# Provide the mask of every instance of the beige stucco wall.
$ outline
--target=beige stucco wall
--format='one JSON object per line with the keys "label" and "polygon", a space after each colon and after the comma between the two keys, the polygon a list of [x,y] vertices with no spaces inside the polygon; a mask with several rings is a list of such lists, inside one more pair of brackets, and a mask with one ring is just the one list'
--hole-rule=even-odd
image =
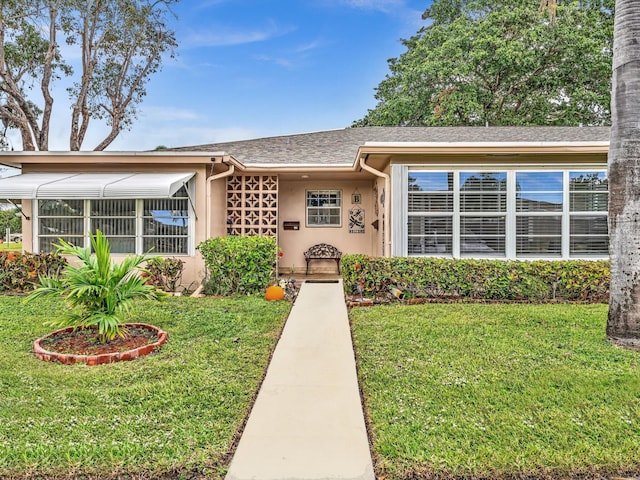
{"label": "beige stucco wall", "polygon": [[[335,246],[345,254],[350,253],[374,254],[378,252],[377,245],[379,233],[370,225],[375,219],[373,204],[373,180],[349,181],[323,180],[312,181],[304,180],[281,180],[279,184],[279,216],[278,220],[279,228],[278,242],[283,254],[280,260],[280,274],[287,275],[293,267],[296,272],[304,272],[306,265],[303,252],[316,243],[328,243]],[[306,190],[342,190],[342,227],[306,227]],[[362,199],[359,205],[365,212],[365,234],[349,233],[348,216],[349,209],[353,207],[350,196],[357,190]],[[335,272],[337,267],[334,261],[312,261],[310,265],[310,273]],[[283,230],[284,221],[296,221],[300,223],[300,230]]]}

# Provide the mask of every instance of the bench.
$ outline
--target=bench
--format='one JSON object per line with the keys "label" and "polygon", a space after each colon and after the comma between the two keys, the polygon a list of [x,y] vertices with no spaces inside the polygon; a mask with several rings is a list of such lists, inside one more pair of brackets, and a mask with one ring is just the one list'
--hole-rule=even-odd
{"label": "bench", "polygon": [[338,274],[340,274],[340,263],[342,252],[333,246],[325,243],[322,243],[314,245],[304,252],[304,256],[306,261],[306,273],[308,276],[309,270],[309,262],[312,260],[335,260],[338,268]]}

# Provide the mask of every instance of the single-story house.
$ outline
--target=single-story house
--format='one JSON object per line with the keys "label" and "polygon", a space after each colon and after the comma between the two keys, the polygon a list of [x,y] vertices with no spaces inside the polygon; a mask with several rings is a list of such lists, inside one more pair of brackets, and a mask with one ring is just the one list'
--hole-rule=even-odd
{"label": "single-story house", "polygon": [[[208,238],[226,235],[274,235],[283,253],[279,267],[281,272],[302,272],[305,265],[303,252],[316,243],[329,243],[344,252],[384,256],[430,256],[517,259],[599,259],[608,257],[607,207],[608,193],[607,166],[609,127],[365,127],[142,152],[0,152],[0,164],[21,167],[21,175],[0,180],[0,198],[12,199],[23,208],[23,249],[35,252],[49,251],[58,238],[87,246],[89,232],[100,229],[110,238],[115,254],[153,252],[159,255],[180,257],[186,262],[185,283],[200,282],[206,271],[195,246]],[[335,271],[335,261],[312,263],[312,272]]]}

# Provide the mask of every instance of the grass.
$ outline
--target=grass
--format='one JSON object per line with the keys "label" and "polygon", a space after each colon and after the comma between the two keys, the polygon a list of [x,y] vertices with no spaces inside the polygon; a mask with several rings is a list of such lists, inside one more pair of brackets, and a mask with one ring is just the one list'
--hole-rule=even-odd
{"label": "grass", "polygon": [[222,478],[237,431],[241,428],[289,309],[287,302],[267,302],[257,296],[227,299],[171,297],[161,303],[142,302],[137,305],[134,320],[153,324],[169,332],[169,341],[157,353],[134,361],[91,367],[81,365],[67,366],[37,360],[32,354],[32,341],[53,329],[42,323],[56,316],[61,307],[60,301],[44,299],[25,306],[23,297],[2,296],[0,303],[0,478],[78,478]]}
{"label": "grass", "polygon": [[0,251],[15,251],[20,252],[22,249],[22,243],[0,243]]}
{"label": "grass", "polygon": [[605,339],[606,305],[483,305],[455,304],[449,305],[399,306],[354,309],[351,313],[360,375],[379,474],[389,479],[438,478],[563,478],[583,475],[588,478],[600,475],[639,476],[640,470],[640,354],[613,347]]}

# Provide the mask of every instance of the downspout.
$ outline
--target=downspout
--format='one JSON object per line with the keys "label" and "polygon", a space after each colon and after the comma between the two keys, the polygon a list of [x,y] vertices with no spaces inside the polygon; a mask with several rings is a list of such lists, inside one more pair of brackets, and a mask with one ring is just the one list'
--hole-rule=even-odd
{"label": "downspout", "polygon": [[[359,162],[361,168],[366,171],[384,180],[385,202],[383,206],[384,220],[383,224],[384,230],[383,257],[390,257],[391,238],[390,219],[390,197],[391,199],[390,190],[390,176],[382,171],[377,170],[366,164],[366,157],[360,157]],[[375,202],[379,201],[376,197]]]}
{"label": "downspout", "polygon": [[211,218],[212,214],[211,195],[211,185],[213,181],[227,177],[232,175],[235,171],[235,167],[233,164],[229,164],[228,170],[222,172],[215,175],[212,175],[207,178],[206,190],[207,204],[206,227],[206,235],[207,239],[211,237]]}

